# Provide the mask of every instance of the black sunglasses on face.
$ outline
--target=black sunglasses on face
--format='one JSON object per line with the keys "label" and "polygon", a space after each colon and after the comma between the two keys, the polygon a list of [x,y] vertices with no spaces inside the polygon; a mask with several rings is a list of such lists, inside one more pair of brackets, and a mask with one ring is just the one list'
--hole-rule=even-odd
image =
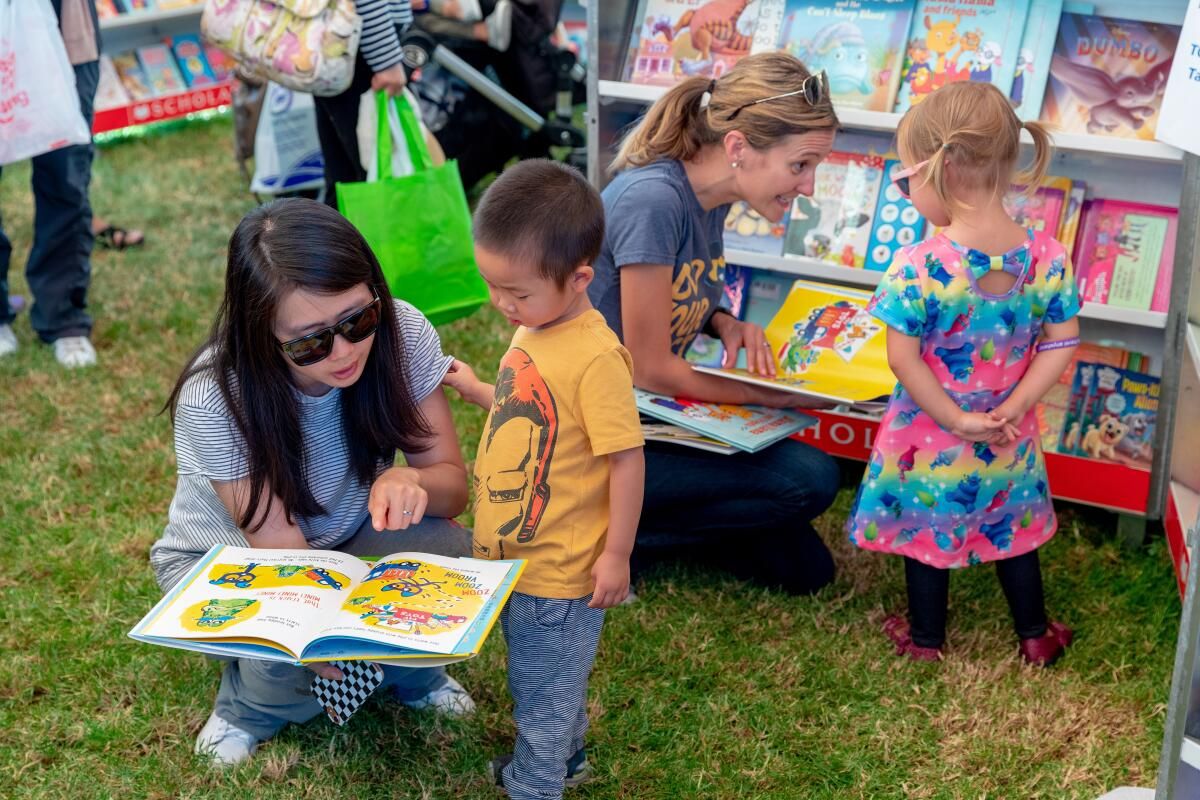
{"label": "black sunglasses on face", "polygon": [[377,297],[367,305],[353,312],[340,321],[331,326],[280,344],[280,346],[295,365],[303,367],[317,363],[328,357],[332,351],[335,335],[340,335],[352,343],[358,343],[376,332],[380,320],[381,300]]}
{"label": "black sunglasses on face", "polygon": [[827,93],[827,75],[823,70],[805,78],[801,85],[800,89],[776,95],[750,102],[736,108],[725,120],[730,121],[734,120],[742,110],[751,106],[779,99],[796,96],[802,96],[811,107],[817,105]]}

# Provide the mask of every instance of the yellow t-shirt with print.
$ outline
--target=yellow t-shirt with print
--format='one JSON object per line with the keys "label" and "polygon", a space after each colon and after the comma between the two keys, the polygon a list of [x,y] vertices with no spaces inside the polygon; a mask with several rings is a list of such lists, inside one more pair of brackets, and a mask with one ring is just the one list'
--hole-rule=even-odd
{"label": "yellow t-shirt with print", "polygon": [[631,357],[596,310],[589,310],[572,320],[540,331],[519,327],[497,373],[494,400],[481,439],[474,469],[475,508],[474,555],[480,558],[529,560],[516,591],[546,598],[577,599],[592,592],[591,568],[603,549],[609,521],[609,454],[641,446],[643,438],[633,393]]}

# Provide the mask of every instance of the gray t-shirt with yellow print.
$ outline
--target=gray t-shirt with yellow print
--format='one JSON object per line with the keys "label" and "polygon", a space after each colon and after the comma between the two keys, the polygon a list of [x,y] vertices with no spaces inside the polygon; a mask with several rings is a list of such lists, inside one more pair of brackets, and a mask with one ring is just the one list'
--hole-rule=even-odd
{"label": "gray t-shirt with yellow print", "polygon": [[670,264],[673,270],[673,302],[670,310],[671,350],[682,357],[720,302],[723,291],[724,258],[723,231],[729,205],[722,205],[705,212],[696,196],[680,161],[666,159],[622,172],[601,192],[606,214],[606,233],[601,253],[594,266],[596,276],[588,291],[591,301],[622,340],[620,269],[631,264]]}

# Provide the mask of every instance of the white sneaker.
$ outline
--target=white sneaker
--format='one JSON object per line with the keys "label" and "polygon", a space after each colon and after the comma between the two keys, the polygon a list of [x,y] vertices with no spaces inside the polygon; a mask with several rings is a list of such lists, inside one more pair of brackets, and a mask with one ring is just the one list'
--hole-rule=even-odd
{"label": "white sneaker", "polygon": [[217,715],[214,710],[198,735],[194,749],[197,754],[210,756],[212,764],[219,767],[236,765],[247,761],[256,749],[258,741],[254,735],[233,725]]}
{"label": "white sneaker", "polygon": [[446,675],[446,683],[423,697],[415,700],[400,700],[404,705],[410,708],[419,710],[430,709],[447,716],[460,717],[472,714],[476,708],[474,701],[464,687],[451,677]]}
{"label": "white sneaker", "polygon": [[77,368],[95,365],[97,360],[96,352],[87,337],[79,336],[61,337],[53,342],[56,360],[65,368]]}
{"label": "white sneaker", "polygon": [[513,8],[511,0],[499,0],[492,13],[484,21],[487,30],[488,44],[491,48],[501,52],[507,51],[511,42]]}
{"label": "white sneaker", "polygon": [[19,344],[11,325],[5,324],[0,324],[0,357],[6,356],[15,352],[18,348]]}

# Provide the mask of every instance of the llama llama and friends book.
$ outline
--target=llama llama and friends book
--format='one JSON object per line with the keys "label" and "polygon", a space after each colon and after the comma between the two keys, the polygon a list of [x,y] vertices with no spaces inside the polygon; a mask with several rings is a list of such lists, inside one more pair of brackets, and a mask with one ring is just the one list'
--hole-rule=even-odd
{"label": "llama llama and friends book", "polygon": [[788,0],[776,47],[801,59],[812,72],[825,70],[835,106],[887,112],[891,110],[895,102],[905,50],[905,42],[913,14],[915,0]]}
{"label": "llama llama and friends book", "polygon": [[1179,37],[1180,26],[1083,14],[1062,13],[1041,118],[1060,132],[1099,134],[1150,141],[1154,139],[1161,99]]}
{"label": "llama llama and friends book", "polygon": [[739,368],[693,367],[699,371],[766,387],[868,408],[886,398],[894,389],[896,380],[887,363],[885,326],[868,313],[867,306],[872,296],[869,291],[796,280],[782,305],[763,329],[776,360],[777,374],[773,380]]}
{"label": "llama llama and friends book", "polygon": [[863,268],[867,258],[873,216],[881,189],[885,163],[882,157],[855,153],[834,152],[816,168],[813,197],[798,196],[793,204],[785,238],[785,254],[818,259],[843,266]]}
{"label": "llama llama and friends book", "polygon": [[644,0],[639,6],[625,71],[625,79],[634,83],[670,87],[685,77],[696,75],[717,79],[750,51],[759,10],[759,0]]}
{"label": "llama llama and friends book", "polygon": [[476,655],[523,570],[525,560],[482,560],[406,552],[385,555],[372,565],[350,554],[326,550],[257,549],[217,545],[128,634],[139,641],[222,656],[246,657],[297,664],[356,659],[399,663],[405,666],[439,666]]}
{"label": "llama llama and friends book", "polygon": [[1028,15],[1031,0],[918,0],[910,34],[900,87],[894,111],[903,113],[933,91],[948,83],[963,81],[990,82],[1007,96],[1012,88],[1017,54]]}

